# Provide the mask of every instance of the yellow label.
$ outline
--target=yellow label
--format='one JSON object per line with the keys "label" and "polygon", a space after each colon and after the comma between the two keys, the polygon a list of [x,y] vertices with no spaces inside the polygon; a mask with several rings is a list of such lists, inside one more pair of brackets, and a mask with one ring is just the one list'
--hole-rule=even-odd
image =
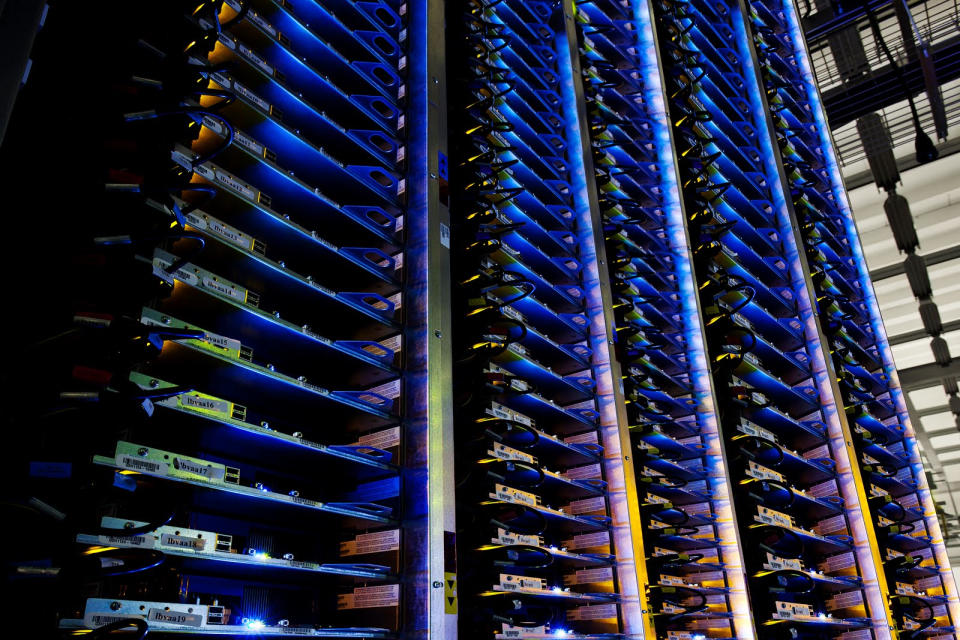
{"label": "yellow label", "polygon": [[444,577],[444,608],[445,614],[458,614],[457,578],[456,572],[445,572]]}

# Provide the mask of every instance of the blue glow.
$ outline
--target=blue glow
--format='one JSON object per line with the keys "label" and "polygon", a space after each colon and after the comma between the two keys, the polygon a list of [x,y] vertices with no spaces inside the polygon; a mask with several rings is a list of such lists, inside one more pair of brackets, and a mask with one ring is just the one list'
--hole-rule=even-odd
{"label": "blue glow", "polygon": [[265,629],[266,625],[263,621],[255,619],[251,620],[245,622],[245,626],[249,629],[255,631]]}

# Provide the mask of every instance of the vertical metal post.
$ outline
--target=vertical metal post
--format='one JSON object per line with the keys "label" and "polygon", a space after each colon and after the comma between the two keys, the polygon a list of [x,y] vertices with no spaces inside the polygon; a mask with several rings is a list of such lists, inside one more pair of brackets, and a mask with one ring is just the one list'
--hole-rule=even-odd
{"label": "vertical metal post", "polygon": [[613,527],[612,535],[617,564],[617,573],[623,631],[628,638],[656,638],[646,594],[647,576],[638,495],[631,453],[631,446],[619,365],[614,353],[614,320],[612,316],[613,299],[609,283],[603,230],[594,175],[593,162],[576,30],[576,5],[574,0],[563,2],[563,30],[560,35],[568,49],[569,61],[560,59],[560,68],[570,68],[565,79],[573,85],[563,92],[567,125],[566,138],[579,141],[579,149],[571,145],[571,177],[578,220],[579,259],[584,266],[582,283],[586,295],[597,402],[600,415],[600,437],[604,452],[604,468]]}
{"label": "vertical metal post", "polygon": [[728,472],[726,444],[721,433],[716,409],[718,405],[710,365],[710,356],[704,338],[706,331],[693,266],[693,257],[689,239],[688,219],[679,190],[680,181],[679,166],[665,91],[666,83],[662,68],[658,37],[653,20],[654,15],[650,0],[638,2],[636,16],[641,42],[640,51],[646,65],[642,73],[647,91],[645,97],[649,109],[654,110],[654,127],[657,132],[657,146],[661,151],[669,149],[669,155],[660,153],[661,174],[666,182],[662,187],[667,200],[665,208],[669,221],[669,235],[676,254],[675,262],[684,273],[677,273],[682,292],[691,379],[698,403],[698,422],[703,425],[701,434],[708,451],[708,465],[711,489],[716,491],[712,501],[718,516],[717,527],[729,590],[730,605],[737,637],[747,639],[756,637],[755,620],[746,584],[744,552],[737,516],[731,500],[731,479]]}
{"label": "vertical metal post", "polygon": [[451,321],[450,222],[446,199],[447,113],[444,31],[445,19],[443,0],[410,0],[408,36],[409,134],[408,143],[410,197],[406,219],[407,256],[405,301],[408,324],[404,345],[407,362],[406,388],[409,396],[405,425],[405,465],[403,483],[405,539],[403,548],[405,589],[404,638],[420,640],[454,640],[457,636],[456,580]]}
{"label": "vertical metal post", "polygon": [[0,74],[0,141],[4,139],[4,134],[27,69],[34,40],[46,11],[47,3],[43,0],[18,0],[14,2],[0,2],[0,60],[4,61]]}

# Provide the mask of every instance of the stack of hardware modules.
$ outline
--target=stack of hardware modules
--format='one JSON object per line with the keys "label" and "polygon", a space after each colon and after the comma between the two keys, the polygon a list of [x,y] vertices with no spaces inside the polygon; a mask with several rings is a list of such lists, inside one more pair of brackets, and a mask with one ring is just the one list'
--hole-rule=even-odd
{"label": "stack of hardware modules", "polygon": [[803,276],[791,268],[792,233],[780,213],[777,174],[765,160],[769,143],[765,117],[758,105],[754,73],[745,44],[744,25],[739,3],[657,3],[655,9],[683,198],[721,422],[742,544],[761,553],[744,553],[753,612],[761,635],[778,634],[785,625],[794,633],[830,637],[867,627],[870,622],[850,523],[844,508],[846,498],[835,465],[823,412],[829,404],[816,385],[799,299],[805,294]]}
{"label": "stack of hardware modules", "polygon": [[823,145],[822,133],[814,116],[820,105],[812,106],[799,57],[805,55],[780,1],[759,1],[750,3],[749,14],[754,46],[760,63],[767,103],[775,128],[776,140],[804,245],[811,280],[815,290],[819,321],[826,338],[864,484],[868,489],[869,515],[879,544],[895,624],[904,637],[953,635],[954,622],[950,614],[936,546],[943,547],[938,532],[927,528],[937,522],[914,441],[896,400],[897,386],[891,383],[868,300],[870,283],[863,276],[863,263],[855,257],[859,241],[843,208]]}
{"label": "stack of hardware modules", "polygon": [[0,150],[0,174],[6,182],[8,236],[34,252],[6,283],[14,321],[5,369],[7,445],[3,539],[17,636],[209,635],[512,640],[872,639],[953,637],[960,603],[804,49],[796,7],[785,0],[176,0],[162,4],[61,2],[52,4]]}
{"label": "stack of hardware modules", "polygon": [[603,2],[583,2],[578,7],[577,22],[597,194],[603,221],[616,327],[617,350],[629,423],[633,432],[635,466],[649,579],[648,598],[658,636],[674,638],[684,633],[708,633],[715,637],[734,637],[725,552],[721,548],[718,506],[710,497],[724,493],[726,481],[711,474],[710,430],[715,428],[711,413],[700,412],[691,367],[696,347],[685,338],[696,323],[695,301],[690,299],[689,267],[679,270],[676,265],[688,260],[685,238],[671,238],[667,200],[670,192],[661,179],[662,155],[670,151],[656,148],[655,115],[651,110],[649,79],[641,77],[643,44],[635,29],[633,6]]}
{"label": "stack of hardware modules", "polygon": [[[86,215],[88,240],[69,275],[73,328],[37,348],[66,367],[44,428],[60,435],[31,452],[32,485],[25,509],[62,512],[75,548],[55,560],[76,586],[62,605],[61,627],[103,634],[128,627],[169,633],[367,637],[390,637],[400,625],[400,416],[404,408],[402,323],[405,99],[404,19],[392,5],[331,0],[321,4],[229,0],[137,8],[98,7],[97,17],[115,12],[116,51],[125,56],[101,99],[111,112],[90,131],[104,147],[101,170],[108,191]],[[67,460],[75,471],[57,481],[48,460]]]}
{"label": "stack of hardware modules", "polygon": [[459,282],[455,310],[455,415],[460,617],[461,637],[535,638],[563,634],[572,637],[619,630],[618,611],[596,409],[576,231],[578,222],[569,176],[561,84],[554,10],[548,2],[470,0],[459,4],[458,25],[450,21],[451,80],[451,175],[455,281]]}

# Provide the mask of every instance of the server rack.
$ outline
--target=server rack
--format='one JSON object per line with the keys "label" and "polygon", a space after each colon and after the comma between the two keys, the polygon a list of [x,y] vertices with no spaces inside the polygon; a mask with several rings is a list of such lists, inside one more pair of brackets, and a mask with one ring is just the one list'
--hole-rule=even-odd
{"label": "server rack", "polygon": [[19,322],[7,382],[15,454],[7,470],[11,583],[22,630],[50,635],[280,635],[361,638],[829,638],[952,637],[957,595],[792,3],[771,1],[224,0],[141,7],[118,2],[92,8],[52,2],[0,154],[13,210],[12,237],[34,237],[43,257],[10,283],[10,298],[29,302],[36,316]]}

